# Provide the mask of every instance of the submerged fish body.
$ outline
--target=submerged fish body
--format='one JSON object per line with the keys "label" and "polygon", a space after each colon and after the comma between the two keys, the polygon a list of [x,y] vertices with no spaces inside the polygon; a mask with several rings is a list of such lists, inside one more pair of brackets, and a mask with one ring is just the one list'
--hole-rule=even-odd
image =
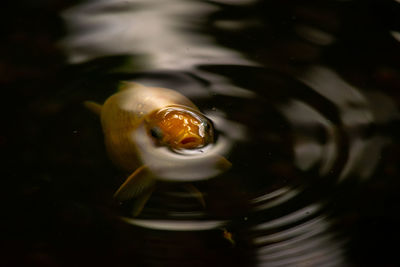
{"label": "submerged fish body", "polygon": [[155,87],[147,87],[133,82],[123,82],[119,91],[108,98],[102,106],[92,102],[85,102],[86,106],[100,115],[107,151],[112,162],[121,169],[131,174],[116,192],[115,197],[121,200],[125,200],[137,196],[151,187],[156,179],[171,181],[191,181],[207,179],[220,173],[230,167],[230,163],[218,154],[219,149],[213,149],[213,128],[212,124],[189,99],[174,90]]}
{"label": "submerged fish body", "polygon": [[134,134],[140,126],[148,121],[148,116],[153,112],[172,105],[180,105],[198,110],[194,104],[188,99],[175,91],[169,89],[152,87],[146,87],[140,84],[124,82],[120,91],[108,98],[105,102],[101,109],[101,121],[105,139],[107,150],[112,161],[119,167],[124,170],[129,172],[133,171],[142,165]]}

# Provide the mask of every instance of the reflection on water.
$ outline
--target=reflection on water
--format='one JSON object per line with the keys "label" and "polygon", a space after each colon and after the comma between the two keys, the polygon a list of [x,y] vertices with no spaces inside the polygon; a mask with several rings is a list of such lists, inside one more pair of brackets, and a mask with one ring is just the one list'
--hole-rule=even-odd
{"label": "reflection on water", "polygon": [[63,42],[71,62],[76,63],[83,62],[100,56],[125,55],[139,55],[146,59],[142,67],[149,69],[188,69],[199,64],[248,64],[248,61],[241,57],[239,52],[216,45],[211,36],[197,32],[199,24],[204,23],[204,19],[211,13],[217,11],[217,6],[205,2],[173,0],[166,1],[160,0],[141,0],[134,1],[111,0],[107,1],[91,1],[73,8],[65,12],[64,16],[71,30],[70,34]]}
{"label": "reflection on water", "polygon": [[[370,177],[377,165],[381,156],[381,151],[388,140],[387,136],[377,135],[367,136],[363,136],[363,131],[373,125],[380,125],[395,120],[399,113],[393,102],[387,97],[375,91],[371,91],[364,95],[359,91],[344,81],[336,74],[330,70],[322,67],[313,67],[303,73],[300,78],[306,84],[311,88],[334,104],[340,117],[341,125],[325,125],[320,128],[329,128],[324,131],[329,133],[330,141],[327,145],[330,149],[315,151],[315,150],[308,154],[318,155],[326,161],[331,161],[339,155],[333,151],[337,146],[338,140],[338,132],[337,127],[341,127],[343,131],[342,133],[347,138],[348,148],[347,160],[339,176],[339,180],[352,175],[356,175],[361,178],[366,178]],[[299,154],[298,158],[305,160],[308,156]],[[301,114],[302,110],[298,110],[295,114]],[[319,123],[319,118],[313,120]],[[331,168],[326,168],[325,174]],[[310,147],[316,149],[311,143]],[[325,124],[330,123],[325,119]],[[306,154],[308,149],[303,149]]]}
{"label": "reflection on water", "polygon": [[[62,13],[68,33],[59,43],[68,58],[68,86],[77,91],[74,100],[62,97],[64,102],[93,99],[100,102],[113,93],[119,81],[130,80],[153,86],[172,88],[191,99],[213,122],[220,135],[215,148],[217,154],[224,154],[233,165],[230,170],[210,179],[186,179],[203,170],[195,161],[188,165],[182,159],[180,167],[171,171],[169,179],[160,182],[140,215],[132,216],[134,201],[127,201],[121,204],[112,203],[112,194],[123,181],[125,174],[118,172],[105,158],[100,127],[94,118],[84,115],[83,110],[69,111],[79,122],[79,151],[87,151],[76,156],[84,162],[71,171],[68,158],[56,157],[52,160],[69,171],[53,175],[61,180],[58,193],[79,203],[55,207],[55,225],[66,231],[56,240],[55,257],[64,263],[97,255],[96,263],[117,266],[379,266],[391,263],[395,255],[376,246],[391,237],[392,228],[386,226],[387,221],[396,224],[394,220],[379,221],[395,207],[395,187],[391,188],[386,183],[395,181],[398,175],[395,139],[398,133],[399,111],[399,27],[385,13],[398,2],[389,0],[378,3],[363,4],[358,1],[327,1],[319,4],[311,3],[236,0],[213,1],[181,0],[90,0],[69,8]],[[167,167],[169,158],[158,150],[147,153],[148,161],[158,161]],[[186,190],[185,186],[193,186],[201,192],[204,204]],[[85,232],[83,246],[68,232]],[[85,245],[94,247],[89,256],[81,255]]]}
{"label": "reflection on water", "polygon": [[[330,225],[325,215],[315,216],[320,208],[315,206],[306,207],[297,211],[292,214],[258,225],[252,229],[257,236],[253,241],[257,247],[257,258],[261,266],[289,266],[293,265],[316,266],[341,266],[345,265],[343,250],[342,246],[344,242],[335,238],[335,234],[329,231]],[[265,235],[261,233],[270,231],[274,233]],[[295,224],[287,229],[286,229],[289,224]]]}

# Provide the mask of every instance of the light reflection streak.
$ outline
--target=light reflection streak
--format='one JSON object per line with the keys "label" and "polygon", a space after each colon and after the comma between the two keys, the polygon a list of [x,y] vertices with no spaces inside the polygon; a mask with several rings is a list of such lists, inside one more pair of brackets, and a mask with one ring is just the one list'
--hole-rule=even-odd
{"label": "light reflection streak", "polygon": [[179,212],[173,211],[175,212],[168,212],[168,217],[177,218],[192,218],[190,219],[200,218],[198,219],[204,218],[205,214],[204,212],[193,212],[195,211],[187,212]]}
{"label": "light reflection streak", "polygon": [[291,188],[287,187],[282,187],[272,192],[265,194],[254,199],[253,200],[254,203],[256,203],[268,200],[273,199],[279,196],[283,195],[291,190]]}
{"label": "light reflection streak", "polygon": [[328,45],[332,44],[335,40],[335,37],[330,34],[326,32],[311,26],[303,25],[296,25],[295,27],[295,31],[302,37],[307,40],[318,45]]}
{"label": "light reflection streak", "polygon": [[154,220],[134,219],[125,217],[121,217],[122,220],[132,225],[133,225],[150,229],[157,230],[180,231],[200,231],[216,229],[223,227],[226,223],[226,221],[204,221],[198,220],[194,221],[172,220]]}
{"label": "light reflection streak", "polygon": [[300,209],[288,215],[280,217],[280,218],[266,222],[267,223],[260,224],[253,228],[255,230],[266,230],[286,225],[290,223],[291,223],[302,220],[316,213],[321,207],[321,206],[317,204],[313,204],[313,205]]}
{"label": "light reflection streak", "polygon": [[268,202],[263,204],[259,204],[256,206],[254,208],[255,211],[259,211],[266,210],[279,205],[288,201],[293,198],[301,192],[300,190],[290,189],[292,190],[288,191],[272,200],[268,201]]}

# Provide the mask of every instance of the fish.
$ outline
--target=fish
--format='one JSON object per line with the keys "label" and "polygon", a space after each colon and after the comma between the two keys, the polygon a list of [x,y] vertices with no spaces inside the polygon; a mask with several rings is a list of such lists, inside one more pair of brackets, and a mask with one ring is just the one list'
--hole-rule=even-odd
{"label": "fish", "polygon": [[[134,82],[121,82],[118,91],[107,99],[103,105],[90,101],[85,101],[84,105],[94,113],[100,116],[106,150],[112,162],[120,169],[129,174],[124,183],[115,191],[114,198],[120,201],[128,200],[143,195],[142,203],[147,201],[157,180],[176,182],[192,182],[211,178],[224,172],[230,168],[231,164],[226,158],[219,154],[220,150],[216,144],[215,132],[213,122],[200,112],[196,105],[186,97],[175,90],[157,87],[150,87]],[[198,195],[198,190],[192,191]]]}
{"label": "fish", "polygon": [[236,243],[234,237],[232,233],[225,228],[221,228],[221,229],[223,232],[223,238],[227,240],[232,246],[235,246]]}

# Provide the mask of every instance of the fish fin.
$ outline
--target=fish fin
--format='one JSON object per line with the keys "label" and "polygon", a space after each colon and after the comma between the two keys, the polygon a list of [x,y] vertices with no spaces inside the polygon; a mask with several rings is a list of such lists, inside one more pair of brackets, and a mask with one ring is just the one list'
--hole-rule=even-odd
{"label": "fish fin", "polygon": [[154,190],[154,187],[152,187],[152,188],[148,190],[137,199],[134,204],[132,208],[132,215],[133,217],[137,217],[142,211],[147,202],[151,196]]}
{"label": "fish fin", "polygon": [[226,240],[230,242],[232,246],[235,246],[236,242],[235,242],[233,234],[225,228],[221,228],[221,229],[223,232],[223,236]]}
{"label": "fish fin", "polygon": [[206,206],[205,201],[203,195],[204,194],[200,191],[194,186],[190,184],[188,184],[184,186],[186,190],[194,196],[200,203],[203,207],[204,209]]}
{"label": "fish fin", "polygon": [[103,106],[95,102],[91,101],[84,101],[83,104],[86,108],[95,114],[96,114],[100,116],[102,107]]}
{"label": "fish fin", "polygon": [[138,196],[150,189],[154,185],[155,181],[152,174],[147,166],[143,165],[134,171],[118,189],[114,194],[114,198],[115,198],[121,201],[125,201]]}
{"label": "fish fin", "polygon": [[138,83],[134,82],[125,81],[121,81],[119,84],[118,89],[118,91],[123,91],[127,89],[131,89],[143,87],[146,87]]}
{"label": "fish fin", "polygon": [[232,167],[232,163],[224,157],[222,156],[220,156],[218,160],[216,162],[216,166],[218,169],[226,171],[227,170],[231,168]]}

